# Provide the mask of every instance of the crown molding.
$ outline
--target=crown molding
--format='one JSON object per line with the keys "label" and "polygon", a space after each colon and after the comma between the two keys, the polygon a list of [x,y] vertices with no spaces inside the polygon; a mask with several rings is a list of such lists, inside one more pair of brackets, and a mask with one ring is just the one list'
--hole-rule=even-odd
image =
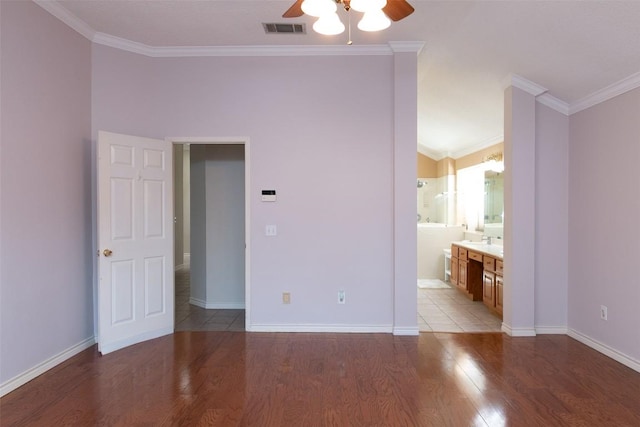
{"label": "crown molding", "polygon": [[366,55],[393,55],[392,51],[388,45],[360,45],[356,46],[340,45],[315,45],[311,46],[295,45],[232,46],[171,46],[155,47],[102,33],[96,33],[92,41],[99,44],[150,57],[212,57],[216,56],[233,57],[264,56],[336,56],[347,55],[351,56]]}
{"label": "crown molding", "polygon": [[544,93],[536,98],[536,101],[546,106],[551,108],[556,111],[567,116],[569,115],[570,107],[567,103],[555,97],[548,93]]}
{"label": "crown molding", "polygon": [[418,153],[422,154],[436,161],[438,161],[446,157],[448,157],[447,153],[438,152],[438,151],[432,149],[418,143],[417,148]]}
{"label": "crown molding", "polygon": [[504,142],[504,135],[500,134],[482,141],[470,147],[460,150],[451,153],[450,157],[457,159],[476,152],[494,145]]}
{"label": "crown molding", "polygon": [[516,87],[536,97],[540,96],[548,91],[548,89],[531,81],[520,76],[515,74],[509,74],[503,82],[503,88],[505,89],[510,86]]}
{"label": "crown molding", "polygon": [[76,16],[60,5],[57,1],[33,0],[35,4],[36,4],[67,25],[92,42],[96,32],[90,26]]}
{"label": "crown molding", "polygon": [[419,54],[424,47],[425,43],[421,41],[390,41],[388,43],[391,49],[395,53],[414,53]]}
{"label": "crown molding", "polygon": [[573,114],[610,99],[629,91],[640,87],[640,71],[628,77],[621,80],[595,92],[573,103],[569,107],[569,115]]}

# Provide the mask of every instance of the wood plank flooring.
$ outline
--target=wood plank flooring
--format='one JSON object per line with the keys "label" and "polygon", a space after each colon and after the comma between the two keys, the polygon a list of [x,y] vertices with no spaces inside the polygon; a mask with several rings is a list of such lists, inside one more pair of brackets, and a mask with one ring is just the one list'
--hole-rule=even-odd
{"label": "wood plank flooring", "polygon": [[428,426],[640,426],[640,374],[565,336],[541,336],[533,338],[511,338],[502,334],[467,334],[423,333],[418,337],[398,337],[387,334],[286,334],[199,331],[177,333],[102,356],[92,347],[0,399],[0,425],[6,426]]}

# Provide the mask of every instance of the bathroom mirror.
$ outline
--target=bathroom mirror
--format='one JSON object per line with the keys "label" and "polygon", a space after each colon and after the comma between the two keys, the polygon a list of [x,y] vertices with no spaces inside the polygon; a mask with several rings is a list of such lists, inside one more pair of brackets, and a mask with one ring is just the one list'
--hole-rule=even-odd
{"label": "bathroom mirror", "polygon": [[503,224],[504,202],[504,184],[503,173],[490,170],[486,170],[485,173],[485,184],[484,207],[484,221],[485,225],[490,224]]}

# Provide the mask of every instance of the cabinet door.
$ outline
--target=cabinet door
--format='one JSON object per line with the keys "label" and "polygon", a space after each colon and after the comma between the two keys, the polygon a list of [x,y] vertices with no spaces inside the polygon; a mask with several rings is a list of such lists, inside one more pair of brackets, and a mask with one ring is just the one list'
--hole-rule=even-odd
{"label": "cabinet door", "polygon": [[495,285],[496,283],[495,292],[495,308],[498,313],[501,314],[503,313],[503,276],[496,276],[495,279]]}
{"label": "cabinet door", "polygon": [[451,284],[455,285],[456,287],[458,284],[458,278],[459,262],[458,258],[452,258],[451,261],[451,265],[450,280]]}
{"label": "cabinet door", "polygon": [[458,287],[466,292],[467,292],[467,261],[459,260],[458,279]]}
{"label": "cabinet door", "polygon": [[495,307],[495,283],[496,277],[494,273],[488,271],[483,271],[483,303],[493,310]]}

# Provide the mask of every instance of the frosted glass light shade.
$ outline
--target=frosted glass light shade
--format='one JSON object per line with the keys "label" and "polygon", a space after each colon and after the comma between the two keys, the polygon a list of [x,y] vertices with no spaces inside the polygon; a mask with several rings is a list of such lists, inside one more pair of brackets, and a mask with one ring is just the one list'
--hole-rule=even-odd
{"label": "frosted glass light shade", "polygon": [[301,5],[301,8],[304,13],[311,16],[318,17],[331,14],[337,12],[337,4],[332,0],[304,0]]}
{"label": "frosted glass light shade", "polygon": [[383,30],[389,27],[391,23],[390,19],[386,16],[382,10],[376,10],[378,11],[365,12],[362,19],[358,24],[358,28],[363,31],[368,31],[370,32]]}
{"label": "frosted glass light shade", "polygon": [[380,10],[387,5],[387,0],[351,0],[350,7],[355,10],[361,12],[367,12],[371,11]]}
{"label": "frosted glass light shade", "polygon": [[313,25],[313,29],[317,32],[324,35],[336,35],[342,33],[345,29],[345,27],[336,13],[334,13],[327,15],[321,16]]}

